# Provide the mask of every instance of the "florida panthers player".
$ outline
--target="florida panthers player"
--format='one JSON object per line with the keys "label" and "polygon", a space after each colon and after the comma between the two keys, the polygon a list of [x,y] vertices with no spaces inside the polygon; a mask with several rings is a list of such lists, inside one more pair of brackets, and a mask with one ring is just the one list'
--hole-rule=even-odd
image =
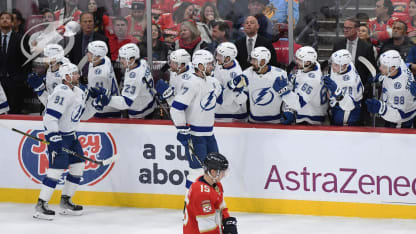
{"label": "florida panthers player", "polygon": [[184,49],[179,49],[172,52],[169,56],[170,77],[169,83],[165,82],[163,79],[159,79],[156,85],[156,89],[163,99],[165,99],[169,105],[172,105],[173,100],[179,90],[180,90],[183,80],[188,80],[192,72],[189,65],[191,61],[191,57],[188,52]]}
{"label": "florida panthers player", "polygon": [[275,82],[274,87],[275,90],[280,90],[286,88],[290,91],[282,92],[282,97],[286,105],[285,108],[287,111],[283,113],[284,117],[282,123],[289,124],[295,121],[295,119],[291,110],[296,111],[296,123],[321,124],[324,122],[326,113],[328,107],[327,96],[327,90],[323,85],[322,74],[319,63],[317,63],[317,54],[314,48],[309,46],[305,46],[298,49],[295,56],[298,70],[296,72],[292,77],[291,82],[293,86],[293,90],[290,90],[292,88],[283,80],[279,79]]}
{"label": "florida panthers player", "polygon": [[[111,61],[106,55],[108,51],[106,43],[102,41],[93,41],[88,44],[88,52],[87,54],[89,63],[88,76],[88,88],[92,91],[91,94],[94,99],[98,94],[93,91],[104,88],[104,89],[109,91],[109,96],[115,96],[119,95],[118,87]],[[94,117],[99,117],[103,118],[108,117],[120,117],[121,115],[120,111],[113,107],[106,106],[102,110],[98,110]],[[95,87],[95,89],[90,88]]]}
{"label": "florida panthers player", "polygon": [[330,107],[330,119],[332,125],[357,125],[360,118],[361,106],[360,102],[363,96],[363,86],[359,75],[352,61],[352,57],[348,50],[343,49],[335,52],[331,55],[331,76],[324,76],[324,86],[328,89],[330,97],[329,101]]}
{"label": "florida panthers player", "polygon": [[[215,106],[222,101],[222,89],[220,83],[214,78],[211,75],[214,69],[214,59],[212,54],[206,50],[197,50],[192,57],[192,64],[194,72],[189,79],[183,81],[181,89],[175,97],[170,110],[172,119],[178,131],[177,138],[186,149],[186,156],[191,170],[187,178],[186,187],[188,188],[195,179],[203,173],[201,163],[209,152],[218,152],[218,146],[213,132],[213,128],[215,116]],[[189,147],[188,142],[192,142],[196,154],[199,158],[189,154]]]}
{"label": "florida panthers player", "polygon": [[381,76],[377,77],[375,81],[382,82],[382,91],[381,100],[373,99],[367,99],[366,102],[368,111],[372,113],[379,114],[385,121],[385,127],[405,128],[409,128],[412,126],[413,120],[416,115],[416,84],[413,75],[404,64],[399,53],[393,49],[385,52],[380,56],[379,60]]}
{"label": "florida panthers player", "polygon": [[273,85],[277,79],[285,80],[287,83],[287,76],[286,72],[279,68],[269,65],[268,66],[271,56],[270,51],[264,47],[255,47],[250,55],[251,59],[250,60],[252,66],[248,68],[243,72],[243,76],[237,76],[233,81],[237,84],[239,79],[242,81],[248,78],[246,82],[247,85],[246,90],[248,93],[250,106],[249,121],[257,123],[280,123],[281,115],[280,111],[282,104],[282,99],[277,91],[273,89]]}
{"label": "florida panthers player", "polygon": [[29,85],[37,94],[39,99],[45,107],[48,97],[52,93],[54,89],[57,85],[62,83],[62,79],[60,76],[59,69],[62,64],[70,61],[64,57],[64,50],[61,45],[57,44],[49,44],[44,48],[44,52],[45,60],[48,65],[48,68],[45,77],[40,76],[35,73],[30,73],[27,81]]}
{"label": "florida panthers player", "polygon": [[183,232],[185,234],[196,234],[200,233],[209,234],[237,234],[237,221],[235,217],[230,217],[230,215],[223,199],[224,190],[221,181],[225,176],[228,166],[228,161],[224,156],[219,153],[209,153],[203,163],[204,174],[193,183],[185,200]]}
{"label": "florida panthers player", "polygon": [[239,64],[235,58],[236,58],[238,52],[236,47],[233,43],[227,42],[223,42],[217,47],[216,52],[216,57],[217,65],[214,71],[214,77],[218,79],[224,89],[230,89],[235,90],[235,94],[226,99],[224,96],[223,104],[219,105],[217,109],[216,108],[215,120],[221,122],[246,121],[248,116],[247,106],[246,105],[247,97],[242,88],[236,88],[232,80],[243,73]]}
{"label": "florida panthers player", "polygon": [[80,183],[84,168],[84,160],[80,159],[62,151],[62,147],[66,148],[83,155],[83,152],[76,131],[80,120],[85,120],[91,118],[95,112],[93,105],[93,101],[88,94],[78,87],[79,72],[77,66],[71,63],[64,63],[59,69],[60,77],[62,77],[61,84],[57,85],[52,93],[48,98],[46,106],[46,111],[43,118],[46,140],[48,141],[49,167],[43,180],[41,190],[35,210],[34,218],[53,220],[55,212],[48,208],[48,203],[61,176],[65,169],[69,169],[69,173],[66,177],[64,186],[62,192],[60,206],[62,214],[78,215],[82,214],[83,207],[73,203],[71,199]]}
{"label": "florida panthers player", "polygon": [[155,108],[155,102],[154,95],[152,91],[153,85],[153,78],[148,63],[144,60],[140,58],[140,51],[137,45],[133,43],[129,43],[119,48],[119,55],[121,63],[126,70],[124,77],[124,85],[121,96],[112,96],[108,106],[122,110],[128,109],[129,118],[143,118],[150,117]]}

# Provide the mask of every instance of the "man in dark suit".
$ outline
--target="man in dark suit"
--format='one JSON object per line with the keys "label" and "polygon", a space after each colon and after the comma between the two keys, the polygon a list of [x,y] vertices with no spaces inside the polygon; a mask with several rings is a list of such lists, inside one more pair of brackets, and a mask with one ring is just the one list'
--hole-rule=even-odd
{"label": "man in dark suit", "polygon": [[[352,55],[353,60],[358,73],[364,86],[364,96],[362,100],[372,97],[372,91],[371,84],[367,80],[371,75],[367,68],[362,63],[358,61],[358,57],[362,56],[366,58],[376,67],[374,52],[372,46],[368,43],[358,38],[358,33],[360,22],[356,19],[351,18],[347,18],[344,23],[343,31],[344,33],[344,38],[335,43],[333,49],[333,53],[341,49],[347,49]],[[363,123],[365,125],[370,125],[370,121],[371,119],[364,105],[361,110]],[[361,104],[365,105],[364,101]]]}
{"label": "man in dark suit", "polygon": [[20,47],[21,40],[22,38],[16,33],[12,31],[13,21],[13,17],[11,13],[7,12],[2,12],[0,15],[0,27],[1,33],[0,42],[0,82],[6,94],[10,109],[9,114],[20,114],[23,106],[23,101],[24,95],[23,95],[25,75],[25,70],[21,67],[25,60]]}
{"label": "man in dark suit", "polygon": [[257,47],[262,46],[266,47],[271,53],[270,65],[278,67],[279,66],[277,60],[276,54],[271,41],[257,34],[259,26],[257,19],[253,16],[248,16],[244,23],[244,31],[246,35],[242,39],[238,40],[235,44],[238,50],[238,53],[236,58],[240,65],[243,70],[251,66],[249,60],[249,56],[252,50]]}
{"label": "man in dark suit", "polygon": [[89,42],[98,40],[103,41],[107,44],[108,50],[109,51],[107,55],[110,59],[111,58],[109,46],[109,42],[108,38],[101,34],[94,31],[94,16],[90,13],[86,12],[81,14],[80,18],[80,22],[81,30],[78,34],[75,35],[75,42],[74,46],[68,55],[69,58],[72,63],[78,65],[78,66],[82,65],[81,72],[82,70],[82,81],[85,82],[88,74],[88,62],[86,56],[87,51]]}

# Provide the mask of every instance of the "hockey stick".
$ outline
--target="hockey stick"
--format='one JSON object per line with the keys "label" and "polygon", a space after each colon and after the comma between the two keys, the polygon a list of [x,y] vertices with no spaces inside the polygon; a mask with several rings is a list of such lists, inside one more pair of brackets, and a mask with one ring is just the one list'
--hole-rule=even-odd
{"label": "hockey stick", "polygon": [[[107,159],[103,160],[95,160],[85,156],[77,153],[64,147],[62,147],[62,151],[63,151],[76,157],[92,162],[101,166],[105,166],[111,164],[117,160],[118,160],[120,156],[117,154],[114,155]],[[15,128],[10,129],[15,132],[19,133],[30,138],[38,141],[48,145],[51,143],[47,141],[34,136],[19,130]]]}
{"label": "hockey stick", "polygon": [[188,147],[190,151],[190,154],[195,156],[195,157],[201,166],[202,167],[203,167],[203,163],[200,158],[195,152],[193,144],[191,137],[188,141]]}
{"label": "hockey stick", "polygon": [[144,83],[145,83],[147,87],[150,91],[151,93],[154,97],[157,103],[162,109],[163,111],[170,120],[171,118],[169,112],[165,107],[165,106],[162,105],[162,102],[157,95],[157,91],[153,88],[151,86],[148,81],[147,81],[145,77],[142,78],[142,79]]}
{"label": "hockey stick", "polygon": [[[358,59],[368,70],[373,78],[376,76],[376,70],[372,63],[369,60],[362,56],[359,56]],[[373,81],[372,86],[373,98],[375,98],[378,96],[376,90],[376,85]],[[375,127],[376,123],[376,115],[374,114],[372,114],[373,120],[373,127]]]}

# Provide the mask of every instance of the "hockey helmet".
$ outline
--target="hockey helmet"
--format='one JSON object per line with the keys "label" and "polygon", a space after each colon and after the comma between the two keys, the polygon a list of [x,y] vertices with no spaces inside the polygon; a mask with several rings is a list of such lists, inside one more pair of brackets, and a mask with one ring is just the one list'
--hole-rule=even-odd
{"label": "hockey helmet", "polygon": [[230,57],[230,62],[234,60],[236,57],[238,53],[238,51],[236,47],[233,43],[229,42],[224,42],[219,45],[218,46],[216,50],[216,57],[218,61],[218,55],[221,55],[222,57],[223,64],[226,57]]}
{"label": "hockey helmet", "polygon": [[347,69],[348,66],[344,66],[350,64],[352,61],[352,56],[349,51],[345,49],[342,49],[337,51],[332,54],[330,60],[332,64],[333,64],[332,69],[334,69],[334,64],[338,65],[339,67],[339,71],[336,73],[344,73]]}
{"label": "hockey helmet", "polygon": [[68,22],[65,26],[65,31],[63,35],[66,37],[70,37],[76,35],[80,30],[80,26],[78,22],[74,21],[72,21]]}
{"label": "hockey helmet", "polygon": [[108,51],[108,49],[106,43],[102,41],[100,41],[96,40],[98,41],[93,41],[88,44],[88,52],[90,52],[93,56],[98,57],[104,57],[107,55]]}
{"label": "hockey helmet", "polygon": [[136,60],[140,58],[140,52],[139,48],[136,44],[132,43],[130,43],[123,45],[119,50],[119,56],[120,58],[124,58],[128,60],[129,60],[132,58],[134,58]]}
{"label": "hockey helmet", "polygon": [[201,64],[204,66],[204,70],[202,71],[201,72],[206,76],[211,74],[207,73],[207,66],[211,63],[213,66],[214,59],[212,53],[207,50],[203,50],[203,49],[195,52],[192,57],[192,64],[194,68],[199,70],[199,64]]}
{"label": "hockey helmet", "polygon": [[179,49],[174,51],[170,54],[169,59],[170,62],[174,62],[178,64],[187,64],[191,61],[191,57],[189,53],[184,49]]}
{"label": "hockey helmet", "polygon": [[229,164],[227,159],[222,154],[215,152],[210,152],[212,153],[208,153],[203,163],[203,166],[204,170],[209,172],[211,170],[219,170],[223,171],[228,169]]}
{"label": "hockey helmet", "polygon": [[304,62],[303,63],[307,62],[316,63],[317,61],[317,53],[315,49],[313,47],[309,46],[305,46],[303,47],[302,47],[297,50],[295,55],[297,59],[298,59]]}
{"label": "hockey helmet", "polygon": [[[379,61],[379,65],[381,66],[385,66],[387,69],[388,76],[392,71],[389,70],[393,67],[396,69],[399,68],[402,63],[401,55],[400,55],[398,51],[394,50],[389,50],[380,55]],[[382,70],[381,67],[380,70]]]}
{"label": "hockey helmet", "polygon": [[[49,64],[53,65],[59,62],[61,62],[64,57],[64,50],[62,46],[58,44],[48,44],[44,49],[43,53],[46,58],[45,62],[46,61]],[[52,63],[54,64],[51,64]]]}

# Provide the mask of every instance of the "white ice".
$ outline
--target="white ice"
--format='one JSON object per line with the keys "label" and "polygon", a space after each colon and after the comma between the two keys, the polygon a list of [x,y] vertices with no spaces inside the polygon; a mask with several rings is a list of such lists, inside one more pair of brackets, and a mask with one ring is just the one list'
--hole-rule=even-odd
{"label": "white ice", "polygon": [[[116,207],[86,206],[83,216],[62,216],[57,214],[53,221],[38,220],[33,218],[34,204],[0,203],[0,234],[77,234],[108,234],[112,233],[121,234],[133,233],[158,234],[182,233],[182,211],[170,209],[151,209]],[[371,219],[336,217],[288,215],[259,214],[231,212],[238,220],[239,234],[345,234],[416,234],[416,220],[384,219]],[[49,205],[53,209],[58,210],[57,205]]]}

